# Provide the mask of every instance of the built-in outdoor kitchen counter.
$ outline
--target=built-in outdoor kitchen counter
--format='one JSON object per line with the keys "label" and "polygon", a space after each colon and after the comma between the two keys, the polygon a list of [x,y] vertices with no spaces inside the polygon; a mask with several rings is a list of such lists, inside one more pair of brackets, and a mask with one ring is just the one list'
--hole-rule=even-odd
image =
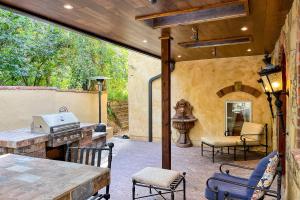
{"label": "built-in outdoor kitchen counter", "polygon": [[[55,147],[50,147],[47,145],[49,138],[49,134],[44,134],[32,133],[30,128],[24,128],[20,129],[0,132],[0,155],[3,154],[10,153],[30,156],[35,157],[46,158],[59,159],[63,159],[66,145],[58,145]],[[93,131],[96,125],[97,124],[85,123],[80,123],[80,136],[76,139],[72,141],[74,145],[82,147],[87,146],[100,146],[106,142],[106,135],[95,133],[94,135]]]}

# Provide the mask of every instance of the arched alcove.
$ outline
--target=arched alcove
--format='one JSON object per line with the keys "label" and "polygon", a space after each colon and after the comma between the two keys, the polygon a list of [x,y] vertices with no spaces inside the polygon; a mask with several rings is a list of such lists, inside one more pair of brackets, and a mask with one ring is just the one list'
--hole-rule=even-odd
{"label": "arched alcove", "polygon": [[244,92],[249,94],[255,97],[259,97],[261,94],[261,92],[255,88],[248,85],[241,84],[243,83],[241,82],[235,82],[234,85],[228,86],[223,88],[217,92],[217,95],[221,98],[226,95],[233,92]]}

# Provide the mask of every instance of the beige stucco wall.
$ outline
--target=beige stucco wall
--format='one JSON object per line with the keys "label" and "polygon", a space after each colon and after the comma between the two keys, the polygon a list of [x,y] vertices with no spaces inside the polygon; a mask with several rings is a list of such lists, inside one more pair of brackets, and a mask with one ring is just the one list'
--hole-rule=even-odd
{"label": "beige stucco wall", "polygon": [[[150,78],[159,74],[161,70],[160,71],[161,61],[160,60],[131,51],[129,51],[128,61],[129,65],[128,74],[128,94],[129,122],[129,133],[132,138],[143,140],[147,140],[148,128],[148,82]],[[161,128],[160,124],[161,120],[161,89],[160,79],[154,82],[153,87],[153,133],[154,141],[161,137],[160,136]]]}
{"label": "beige stucco wall", "polygon": [[[263,64],[262,61],[263,56],[247,56],[243,57],[227,58],[180,62],[176,63],[176,67],[171,76],[172,82],[171,86],[172,106],[182,98],[188,100],[194,108],[194,116],[199,119],[189,134],[194,145],[199,145],[201,136],[216,135],[223,135],[225,128],[225,100],[246,100],[252,102],[252,116],[253,122],[264,123],[268,123],[270,128],[271,118],[268,104],[264,94],[257,98],[246,93],[240,92],[232,93],[220,98],[216,94],[217,91],[227,86],[233,85],[237,81],[242,81],[243,84],[249,85],[260,90],[260,87],[257,82],[258,77],[257,73]],[[129,126],[130,128],[129,133],[132,138],[143,139],[147,139],[148,129],[148,81],[150,77],[160,73],[160,61],[135,53],[129,53],[129,62],[130,66],[129,71]],[[161,109],[160,80],[154,81],[153,103],[154,107],[153,112],[153,133],[156,140],[160,139],[161,133]],[[177,131],[173,129],[171,134],[174,142],[178,135]],[[172,117],[175,112],[172,108]]]}
{"label": "beige stucco wall", "polygon": [[[57,113],[60,107],[65,106],[78,117],[81,122],[91,122],[93,123],[98,121],[98,94],[96,93],[79,92],[61,91],[53,89],[45,90],[40,90],[36,89],[32,90],[26,89],[0,89],[0,131],[20,128],[29,127],[32,120],[32,115],[55,113]],[[107,93],[104,92],[102,96],[102,118],[105,123],[107,122]]]}

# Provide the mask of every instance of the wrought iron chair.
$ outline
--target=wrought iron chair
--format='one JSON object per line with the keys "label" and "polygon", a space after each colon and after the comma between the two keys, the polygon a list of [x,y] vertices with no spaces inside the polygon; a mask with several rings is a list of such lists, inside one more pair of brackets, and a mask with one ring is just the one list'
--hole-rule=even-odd
{"label": "wrought iron chair", "polygon": [[[227,132],[226,131],[224,136],[204,137],[201,138],[201,154],[203,157],[204,145],[204,144],[210,147],[212,147],[212,160],[214,164],[215,158],[215,148],[221,148],[221,153],[223,153],[223,148],[227,147],[228,148],[228,155],[229,153],[229,148],[233,148],[234,152],[233,155],[234,160],[236,160],[236,152],[237,148],[243,148],[244,160],[247,160],[247,152],[249,151],[250,147],[253,147],[260,146],[265,148],[265,153],[267,157],[268,151],[268,128],[267,124],[264,125],[256,123],[244,122],[241,132],[241,136],[228,136]],[[265,135],[265,139],[264,144],[262,140],[262,139]]]}
{"label": "wrought iron chair", "polygon": [[[114,143],[108,143],[103,146],[103,147],[99,148],[85,147],[71,147],[70,144],[67,144],[66,159],[67,162],[71,162],[83,164],[100,167],[104,163],[103,161],[107,162],[107,168],[111,169],[112,157],[112,150],[114,146]],[[99,194],[99,192],[98,192],[92,196],[89,200],[96,200],[103,199],[107,200],[110,199],[110,194],[109,192],[110,186],[108,185],[107,184],[105,194]],[[107,159],[106,161],[106,157],[107,155]]]}
{"label": "wrought iron chair", "polygon": [[[254,195],[254,191],[263,192],[263,195],[257,199],[262,200],[266,196],[270,196],[274,197],[278,200],[282,199],[281,198],[281,183],[282,169],[279,161],[276,168],[276,172],[273,177],[270,176],[271,179],[270,186],[266,187],[259,187],[257,186],[259,182],[262,179],[270,159],[278,152],[273,152],[259,161],[255,169],[247,167],[227,163],[221,164],[219,169],[221,173],[216,173],[211,177],[207,181],[207,186],[205,192],[205,197],[209,200],[249,200]],[[223,169],[225,166],[229,166],[242,169],[249,170],[253,170],[251,175],[249,179],[244,178],[231,175],[228,169],[224,171]],[[274,180],[277,175],[277,190],[271,190],[270,187]]]}

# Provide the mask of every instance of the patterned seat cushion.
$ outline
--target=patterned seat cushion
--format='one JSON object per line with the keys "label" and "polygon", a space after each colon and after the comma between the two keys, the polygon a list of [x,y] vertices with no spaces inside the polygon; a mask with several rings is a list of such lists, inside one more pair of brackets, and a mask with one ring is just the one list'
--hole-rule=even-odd
{"label": "patterned seat cushion", "polygon": [[[276,153],[273,157],[269,157],[269,161],[266,169],[265,170],[263,175],[259,182],[258,181],[257,187],[264,189],[268,189],[270,188],[276,174],[277,167],[279,162],[279,156],[277,152]],[[251,200],[258,200],[262,197],[264,196],[265,192],[257,189],[258,190],[255,190],[252,196]]]}
{"label": "patterned seat cushion", "polygon": [[[253,186],[257,186],[264,174],[266,170],[269,163],[270,158],[272,158],[277,155],[278,155],[278,153],[274,151],[267,156],[260,160],[255,169],[252,173],[249,179],[248,185]],[[247,194],[251,196],[253,195],[254,191],[254,190],[249,188],[247,191]]]}

